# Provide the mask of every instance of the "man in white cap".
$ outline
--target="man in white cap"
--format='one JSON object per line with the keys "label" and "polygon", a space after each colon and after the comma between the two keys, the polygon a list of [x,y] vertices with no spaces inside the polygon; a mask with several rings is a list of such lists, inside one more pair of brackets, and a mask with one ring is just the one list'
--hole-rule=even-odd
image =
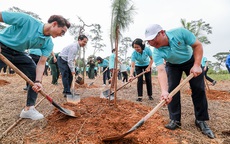
{"label": "man in white cap", "polygon": [[[195,35],[188,30],[183,28],[178,28],[167,31],[163,30],[161,26],[157,24],[153,24],[146,28],[145,35],[145,39],[148,43],[150,45],[154,47],[153,56],[154,61],[157,67],[158,73],[158,78],[161,88],[161,99],[165,100],[168,105],[169,114],[170,118],[170,122],[164,126],[168,129],[174,130],[181,126],[181,111],[180,92],[177,93],[173,98],[169,96],[169,93],[179,85],[183,71],[188,75],[193,72],[194,77],[189,81],[192,92],[192,95],[191,95],[194,107],[195,115],[195,125],[200,128],[203,134],[204,134],[211,138],[215,138],[213,133],[205,121],[209,120],[207,97],[206,99],[204,80],[204,75],[201,68],[201,61],[203,54],[203,49],[202,45],[200,41],[196,39]],[[166,61],[166,67],[165,69],[164,60]],[[167,72],[165,71],[167,67]]]}

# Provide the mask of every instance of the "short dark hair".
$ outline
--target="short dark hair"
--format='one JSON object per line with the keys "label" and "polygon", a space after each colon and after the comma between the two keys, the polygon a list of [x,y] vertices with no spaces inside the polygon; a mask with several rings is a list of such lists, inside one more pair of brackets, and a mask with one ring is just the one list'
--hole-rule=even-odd
{"label": "short dark hair", "polygon": [[135,44],[139,45],[142,49],[143,51],[145,47],[145,44],[144,44],[142,39],[138,38],[137,38],[132,42],[132,46],[134,49],[134,44]]}
{"label": "short dark hair", "polygon": [[116,51],[116,49],[112,49],[112,53]]}
{"label": "short dark hair", "polygon": [[83,40],[84,38],[88,39],[87,36],[83,35],[79,35],[78,38],[78,40]]}
{"label": "short dark hair", "polygon": [[71,25],[68,20],[63,17],[64,16],[58,15],[54,15],[50,16],[50,18],[48,19],[48,23],[51,23],[55,21],[57,22],[59,27],[64,27],[65,25],[68,29]]}
{"label": "short dark hair", "polygon": [[96,59],[98,61],[99,59],[102,63],[103,60],[99,55]]}

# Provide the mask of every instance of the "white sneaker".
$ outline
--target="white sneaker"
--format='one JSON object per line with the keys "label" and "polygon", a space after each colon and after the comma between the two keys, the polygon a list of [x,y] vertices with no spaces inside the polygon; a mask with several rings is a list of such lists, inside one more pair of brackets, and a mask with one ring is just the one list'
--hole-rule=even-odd
{"label": "white sneaker", "polygon": [[25,111],[24,108],[21,112],[20,117],[23,118],[29,118],[33,120],[38,120],[44,118],[44,116],[36,110],[34,106],[31,106],[28,111]]}
{"label": "white sneaker", "polygon": [[104,83],[102,86],[106,86]]}

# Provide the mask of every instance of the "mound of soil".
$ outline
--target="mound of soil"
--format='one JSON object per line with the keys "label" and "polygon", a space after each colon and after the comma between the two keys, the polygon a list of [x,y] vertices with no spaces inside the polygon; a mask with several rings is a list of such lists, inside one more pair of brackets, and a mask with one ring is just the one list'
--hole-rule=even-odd
{"label": "mound of soil", "polygon": [[[116,106],[115,106],[113,101],[110,101],[110,106],[107,100],[97,97],[87,97],[89,98],[82,99],[81,102],[75,105],[69,103],[65,103],[63,107],[74,111],[77,117],[78,118],[73,118],[65,115],[61,113],[58,109],[55,109],[53,113],[47,117],[48,121],[47,126],[43,129],[34,129],[33,132],[25,136],[25,142],[30,143],[85,143],[98,143],[96,144],[104,143],[102,140],[107,137],[120,135],[126,132],[139,121],[143,117],[150,112],[151,108],[143,105],[128,101],[124,100],[118,100]],[[141,127],[121,140],[107,143],[150,143],[152,144],[157,143],[171,143],[176,140],[174,140],[171,135],[170,132],[163,127],[162,123],[164,123],[162,116],[156,113]],[[181,133],[178,131],[174,133],[174,138],[176,138],[177,133]]]}
{"label": "mound of soil", "polygon": [[[228,100],[226,101],[230,100],[230,91],[217,90],[213,90],[211,89],[206,91],[206,95],[209,100],[223,100],[225,101]],[[189,94],[191,94],[191,90],[189,88],[187,91],[187,94],[191,95]]]}
{"label": "mound of soil", "polygon": [[93,84],[91,85],[85,83],[85,84],[80,85],[78,84],[75,85],[75,87],[76,89],[81,88],[97,88],[99,87]]}
{"label": "mound of soil", "polygon": [[0,79],[0,86],[3,86],[9,84],[11,83],[5,80]]}

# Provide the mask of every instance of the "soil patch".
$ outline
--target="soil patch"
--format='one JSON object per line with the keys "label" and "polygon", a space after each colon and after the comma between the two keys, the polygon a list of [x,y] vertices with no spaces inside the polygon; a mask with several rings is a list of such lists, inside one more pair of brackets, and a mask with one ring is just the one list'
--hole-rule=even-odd
{"label": "soil patch", "polygon": [[[143,117],[151,110],[151,108],[143,105],[128,101],[124,100],[117,100],[117,106],[111,101],[109,106],[107,100],[102,98],[94,97],[87,97],[89,98],[82,99],[80,103],[76,105],[66,103],[62,106],[69,109],[74,111],[78,117],[76,118],[71,118],[63,114],[56,109],[55,109],[53,113],[47,117],[48,121],[47,127],[43,129],[34,129],[33,132],[25,137],[25,142],[42,143],[96,143],[98,144],[103,143],[101,139],[111,136],[121,135],[127,131],[139,121]],[[175,140],[170,136],[170,131],[166,130],[161,124],[165,122],[160,114],[156,113],[154,116],[141,127],[126,137],[120,140],[113,143],[155,143],[171,143]],[[49,139],[44,139],[44,137],[49,137]],[[181,132],[179,131],[173,135]]]}
{"label": "soil patch", "polygon": [[4,86],[8,84],[9,84],[11,83],[5,80],[0,79],[0,86]]}

